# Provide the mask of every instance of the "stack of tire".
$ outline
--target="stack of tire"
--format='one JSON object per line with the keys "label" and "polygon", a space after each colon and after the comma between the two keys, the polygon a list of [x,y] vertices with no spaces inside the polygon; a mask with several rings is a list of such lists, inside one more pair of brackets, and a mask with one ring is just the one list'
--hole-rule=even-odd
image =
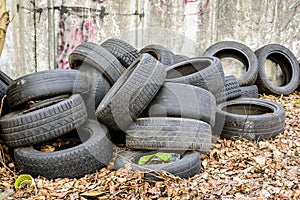
{"label": "stack of tire", "polygon": [[[221,59],[227,57],[238,59],[246,66],[246,73],[237,79],[231,76],[226,77],[224,92],[226,97],[223,101],[218,101],[216,120],[218,123],[212,130],[217,136],[220,132],[221,138],[234,139],[245,139],[253,141],[258,141],[272,138],[284,131],[285,117],[285,111],[282,106],[274,102],[258,99],[258,94],[288,95],[294,92],[299,85],[299,65],[293,53],[283,46],[278,44],[270,44],[262,47],[254,52],[247,46],[238,42],[229,41],[225,41],[214,44],[205,51],[204,55],[208,55],[215,56]],[[269,80],[265,71],[265,64],[267,60],[271,60],[279,66],[283,74],[283,80],[282,85],[275,85]]]}
{"label": "stack of tire", "polygon": [[[112,146],[110,142],[107,128],[96,120],[88,119],[86,106],[81,95],[90,91],[90,85],[87,76],[82,72],[75,70],[65,70],[59,69],[44,71],[26,75],[10,82],[7,88],[6,96],[8,112],[3,115],[0,119],[0,142],[14,149],[15,166],[24,173],[28,173],[34,176],[43,176],[48,178],[67,177],[80,177],[87,173],[91,173],[108,164],[112,156]],[[74,144],[78,144],[60,151],[46,152],[42,152],[39,147],[43,144],[51,143],[55,142],[58,137],[67,142],[74,141]]]}
{"label": "stack of tire", "polygon": [[[112,157],[112,144],[109,138],[115,143],[124,143],[127,150],[118,153],[114,165],[115,170],[130,164],[132,170],[146,172],[145,177],[151,179],[159,179],[162,171],[176,175],[182,178],[188,178],[198,173],[201,167],[200,154],[209,152],[214,138],[222,137],[230,139],[243,138],[255,141],[271,138],[283,132],[285,120],[285,112],[283,107],[274,102],[258,99],[258,93],[285,95],[292,93],[299,85],[299,67],[295,58],[289,50],[280,45],[267,45],[254,52],[248,47],[240,43],[228,41],[217,43],[206,50],[203,56],[190,58],[183,55],[177,55],[161,45],[148,45],[139,51],[124,41],[117,39],[108,39],[100,45],[88,42],[80,44],[68,57],[72,70],[51,70],[35,73],[18,78],[9,84],[6,95],[8,112],[0,118],[0,142],[14,148],[15,161],[17,169],[35,176],[44,176],[48,178],[65,177],[79,177],[107,165]],[[225,76],[220,59],[230,56],[239,59],[245,64],[247,71],[243,77]],[[283,86],[274,86],[267,80],[264,68],[266,59],[270,59],[279,64],[283,71],[285,80]],[[56,138],[72,141],[78,139],[83,142],[77,146],[54,152],[41,152],[34,146],[49,142]],[[158,154],[172,155],[169,161],[155,159]],[[149,161],[139,165],[140,159],[151,156]]]}
{"label": "stack of tire", "polygon": [[[130,149],[119,153],[115,162],[115,169],[123,168],[127,164],[131,164],[133,170],[147,171],[146,178],[158,178],[154,175],[158,171],[166,171],[184,178],[190,177],[200,170],[199,152],[204,154],[210,150],[213,137],[221,137],[230,139],[245,138],[253,141],[270,138],[284,131],[285,113],[283,107],[273,102],[258,99],[258,92],[281,94],[287,95],[295,90],[299,79],[299,68],[295,68],[293,61],[294,57],[287,49],[279,45],[268,45],[254,52],[248,47],[236,42],[220,42],[207,49],[204,56],[191,58],[181,55],[176,55],[166,48],[159,45],[148,45],[138,52],[135,48],[123,41],[115,39],[110,39],[98,46],[94,44],[93,49],[87,47],[93,45],[89,43],[83,44],[76,48],[70,56],[70,62],[73,68],[79,68],[87,62],[90,68],[96,68],[105,71],[107,67],[103,67],[101,62],[96,62],[91,55],[100,55],[107,51],[114,55],[126,70],[110,89],[96,108],[95,115],[100,122],[108,126],[113,137],[121,138],[125,136],[126,147]],[[285,85],[273,89],[273,85],[269,84],[263,69],[264,63],[267,58],[279,63],[284,67],[283,71],[287,73]],[[240,59],[245,63],[247,70],[246,74],[238,79],[232,75],[225,77],[220,59],[228,55]],[[179,154],[180,159],[174,162],[161,164],[138,166],[139,158],[149,155],[153,156],[158,152],[171,152]],[[285,58],[285,63],[277,59],[278,54]],[[290,89],[282,94],[282,87],[286,87]],[[275,47],[276,55],[272,55]],[[114,69],[120,69],[123,67],[119,66]]]}

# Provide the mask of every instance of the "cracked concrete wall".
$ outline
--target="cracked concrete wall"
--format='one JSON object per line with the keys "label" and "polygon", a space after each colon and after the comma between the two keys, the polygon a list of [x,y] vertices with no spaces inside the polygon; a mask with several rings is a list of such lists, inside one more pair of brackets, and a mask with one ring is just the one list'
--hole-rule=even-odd
{"label": "cracked concrete wall", "polygon": [[14,78],[36,71],[60,67],[69,68],[67,58],[72,49],[82,42],[89,41],[101,43],[106,39],[113,37],[124,39],[139,49],[148,44],[157,43],[165,46],[176,53],[184,54],[190,56],[200,56],[205,49],[216,42],[226,40],[233,40],[244,43],[254,50],[264,45],[272,43],[279,43],[289,48],[300,61],[300,0],[294,0],[183,0],[174,1],[168,0],[62,0],[58,1],[50,0],[9,0],[6,5],[10,11],[12,21],[8,28],[6,44],[0,60],[0,69]]}

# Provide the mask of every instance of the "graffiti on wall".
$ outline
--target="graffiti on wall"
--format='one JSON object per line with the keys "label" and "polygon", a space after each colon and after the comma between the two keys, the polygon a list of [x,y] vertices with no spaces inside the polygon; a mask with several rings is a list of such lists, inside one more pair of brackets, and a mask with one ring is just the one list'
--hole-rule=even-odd
{"label": "graffiti on wall", "polygon": [[[57,32],[57,68],[71,69],[68,62],[68,57],[71,52],[80,44],[84,42],[98,42],[101,37],[101,27],[104,20],[107,15],[117,15],[126,17],[131,16],[139,16],[140,19],[144,17],[144,13],[139,13],[138,11],[126,13],[109,13],[102,4],[98,10],[98,8],[72,7],[66,7],[62,5],[60,8],[56,8],[58,9],[60,14],[58,31]],[[103,4],[104,0],[93,0],[94,3]],[[75,26],[70,26],[70,24],[75,24]]]}
{"label": "graffiti on wall", "polygon": [[[106,15],[108,15],[104,6],[102,6],[98,9],[93,8],[77,7],[67,7],[63,5],[55,9],[59,11],[59,17],[57,35],[57,58],[56,62],[57,64],[57,68],[70,69],[68,58],[69,54],[80,44],[84,42],[95,42],[99,41],[100,33],[100,29],[101,23]],[[98,3],[102,3],[104,1],[94,0],[94,2]],[[68,25],[72,23],[72,26]]]}

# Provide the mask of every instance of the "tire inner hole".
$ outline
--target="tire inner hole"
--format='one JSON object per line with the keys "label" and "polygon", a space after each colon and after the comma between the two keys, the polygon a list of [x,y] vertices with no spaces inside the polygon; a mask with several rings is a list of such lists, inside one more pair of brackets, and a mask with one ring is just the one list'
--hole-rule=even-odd
{"label": "tire inner hole", "polygon": [[222,109],[222,110],[233,114],[244,115],[262,115],[271,113],[275,112],[270,108],[259,105],[251,104],[237,104],[235,105],[229,105],[223,108]]}
{"label": "tire inner hole", "polygon": [[206,59],[201,59],[193,61],[188,61],[184,64],[182,64],[173,68],[168,71],[167,72],[167,79],[177,78],[195,73],[204,69],[208,67],[212,64],[212,60]]}
{"label": "tire inner hole", "polygon": [[278,53],[271,53],[267,58],[265,63],[265,67],[264,67],[266,75],[269,81],[273,84],[277,86],[283,86],[289,83],[291,79],[292,75],[292,70],[290,65],[290,61],[283,55]]}
{"label": "tire inner hole", "polygon": [[222,50],[216,53],[214,56],[219,58],[223,67],[224,73],[226,76],[231,75],[233,75],[238,78],[242,77],[247,71],[250,65],[247,57],[242,53],[236,50],[232,49],[225,49],[227,50]]}
{"label": "tire inner hole", "polygon": [[33,148],[39,151],[44,152],[52,152],[59,151],[71,148],[81,144],[87,140],[88,138],[88,136],[84,130],[82,133],[78,134],[77,130],[74,130],[64,135],[57,138],[53,139],[41,144],[34,145]]}

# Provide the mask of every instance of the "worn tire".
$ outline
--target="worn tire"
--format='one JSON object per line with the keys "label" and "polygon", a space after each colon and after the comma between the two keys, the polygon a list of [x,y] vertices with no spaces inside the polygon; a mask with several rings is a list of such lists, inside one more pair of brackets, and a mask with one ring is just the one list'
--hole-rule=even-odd
{"label": "worn tire", "polygon": [[33,73],[26,75],[14,80],[8,87],[7,92],[7,100],[10,110],[16,110],[21,107],[23,107],[30,101],[42,100],[48,98],[61,95],[68,94],[76,94],[85,93],[89,92],[90,86],[88,83],[88,78],[82,73],[76,70],[71,70],[58,69],[54,70],[49,70]]}
{"label": "worn tire", "polygon": [[154,44],[153,44],[145,46],[142,50],[141,48],[140,53],[148,53],[154,57],[163,64],[167,66],[174,64],[173,57],[174,59],[174,53],[172,52],[168,49],[160,45]]}
{"label": "worn tire", "polygon": [[179,55],[174,55],[173,58],[173,63],[171,64],[175,64],[180,62],[185,61],[189,59],[189,57],[184,55],[181,55],[177,54]]}
{"label": "worn tire", "polygon": [[285,125],[285,112],[284,108],[280,105],[274,102],[266,100],[251,98],[242,98],[230,101],[218,105],[217,111],[221,118],[225,119],[224,127],[220,136],[227,139],[237,139],[242,138],[253,141],[259,141],[265,139],[270,139],[281,133],[283,133]]}
{"label": "worn tire", "polygon": [[0,138],[7,146],[11,147],[28,146],[40,143],[58,137],[67,133],[76,128],[85,122],[87,118],[87,114],[85,105],[80,95],[79,94],[75,94],[70,97],[64,100],[55,101],[52,103],[47,103],[45,107],[41,105],[31,108],[18,111],[12,112],[0,118]]}
{"label": "worn tire", "polygon": [[217,104],[221,103],[225,101],[227,101],[240,97],[242,93],[236,77],[232,75],[225,77],[225,85],[223,89],[222,89],[215,95],[216,101]]}
{"label": "worn tire", "polygon": [[188,178],[193,176],[199,173],[201,168],[201,163],[200,156],[199,152],[194,151],[192,152],[186,152],[183,154],[181,159],[173,162],[163,164],[159,164],[139,165],[137,163],[140,157],[151,154],[156,153],[156,151],[144,152],[146,151],[123,151],[118,153],[114,165],[114,169],[125,168],[126,165],[129,165],[133,171],[137,171],[144,172],[144,177],[147,179],[156,180],[160,180],[159,176],[160,176],[161,172],[167,172],[181,178]]}
{"label": "worn tire", "polygon": [[7,87],[6,83],[4,83],[1,79],[0,81],[0,103],[2,99],[6,94],[7,92]]}
{"label": "worn tire", "polygon": [[135,123],[130,126],[126,132],[126,147],[134,149],[160,150],[158,149],[167,150],[197,150],[201,152],[206,152],[210,151],[211,147],[211,137],[212,139],[211,127],[208,123],[198,120],[183,118],[157,117],[152,117],[150,118],[138,118]]}
{"label": "worn tire", "polygon": [[224,82],[225,76],[219,59],[215,57],[196,57],[178,63],[170,66],[167,69],[167,75],[166,82],[173,82],[189,84],[197,86],[207,90],[214,94],[224,87]]}
{"label": "worn tire", "polygon": [[32,147],[22,147],[14,149],[14,155],[16,168],[23,173],[27,173],[35,177],[42,176],[49,179],[62,178],[78,178],[86,174],[95,172],[99,169],[109,164],[110,160],[112,157],[112,145],[108,137],[108,129],[95,120],[87,120],[87,122],[78,128],[77,131],[78,135],[82,142],[82,143],[74,147],[58,151],[50,152],[42,152],[37,150]]}
{"label": "worn tire", "polygon": [[140,53],[138,51],[138,50],[128,43],[122,40],[118,39],[109,39],[105,41],[100,45],[103,47],[116,57],[125,68],[128,68],[140,55]]}
{"label": "worn tire", "polygon": [[239,97],[244,98],[258,98],[259,96],[258,91],[258,87],[255,85],[250,85],[252,86],[248,86],[240,87],[241,91],[241,96]]}
{"label": "worn tire", "polygon": [[87,110],[89,120],[90,119],[96,119],[95,112],[96,108],[97,108],[101,101],[108,92],[111,87],[110,84],[103,74],[98,70],[92,66],[86,63],[84,63],[77,69],[80,71],[85,74],[88,77],[91,88],[89,93],[82,94],[82,97],[85,103]]}
{"label": "worn tire", "polygon": [[72,69],[76,69],[80,67],[83,63],[87,63],[91,65],[100,71],[107,78],[109,82],[113,85],[123,73],[125,69],[115,56],[113,55],[103,47],[95,43],[87,42],[85,42],[76,47],[69,56],[69,62],[70,64]]}
{"label": "worn tire", "polygon": [[[290,50],[283,46],[278,44],[270,44],[265,46],[264,46],[256,51],[255,52],[258,58],[258,71],[259,71],[256,83],[260,94],[269,94],[284,95],[288,95],[295,91],[299,84],[299,65],[296,58]],[[283,73],[284,81],[283,85],[279,86],[273,84],[269,81],[265,72],[265,63],[268,58],[273,61],[279,65]]]}
{"label": "worn tire", "polygon": [[251,49],[247,46],[241,43],[233,41],[223,41],[215,44],[206,49],[205,53],[203,54],[206,56],[215,56],[219,58],[220,59],[227,57],[231,57],[237,59],[242,62],[245,66],[247,71],[244,75],[238,78],[238,82],[240,86],[245,86],[254,84],[256,80],[258,71],[257,66],[257,58],[252,49]]}
{"label": "worn tire", "polygon": [[158,91],[161,87],[165,79],[166,73],[164,66],[149,54],[143,54],[134,62],[120,78],[112,87],[103,99],[99,105],[96,111],[96,115],[99,121],[105,124],[112,129],[116,131],[125,131],[135,120],[143,111],[148,105],[155,96]]}
{"label": "worn tire", "polygon": [[198,87],[192,85],[177,83],[165,82],[155,97],[141,115],[143,117],[176,117],[196,119],[204,121],[212,125],[215,123],[216,105],[215,97],[208,91]]}

